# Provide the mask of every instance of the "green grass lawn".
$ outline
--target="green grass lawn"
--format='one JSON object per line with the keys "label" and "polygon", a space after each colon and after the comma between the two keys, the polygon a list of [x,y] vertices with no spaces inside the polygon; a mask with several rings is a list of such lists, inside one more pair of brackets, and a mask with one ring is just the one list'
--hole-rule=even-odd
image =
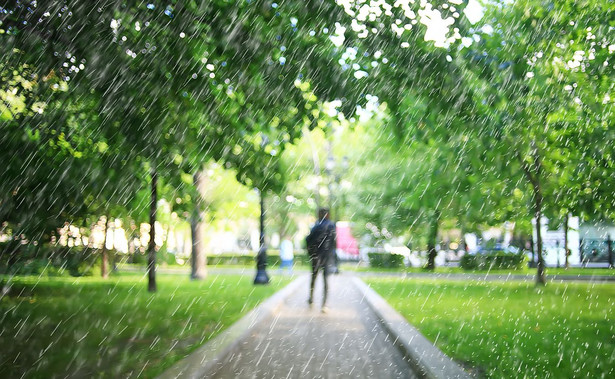
{"label": "green grass lawn", "polygon": [[[358,272],[382,272],[386,273],[390,272],[395,273],[426,273],[447,274],[477,274],[482,275],[486,274],[517,275],[536,275],[536,268],[526,268],[519,270],[502,269],[484,270],[475,270],[471,271],[465,270],[459,267],[438,267],[433,271],[429,271],[419,267],[387,268],[376,268],[365,266],[360,266],[354,263],[343,263],[340,268],[343,270]],[[563,268],[548,267],[546,270],[546,275],[587,276],[615,276],[615,269],[599,268],[571,268],[567,269]]]}
{"label": "green grass lawn", "polygon": [[615,284],[552,283],[543,288],[536,288],[533,283],[517,282],[498,283],[494,282],[385,278],[370,278],[365,281],[379,293],[411,323],[448,355],[464,364],[477,367],[479,372],[493,378],[567,378],[578,377],[597,378],[615,378]]}
{"label": "green grass lawn", "polygon": [[146,278],[141,274],[122,274],[105,281],[101,278],[45,277],[0,277],[1,286],[8,290],[0,299],[0,377],[8,378],[21,376],[42,378],[55,377],[153,377],[232,324],[260,302],[289,282],[291,278],[274,278],[269,286],[252,286],[252,276],[224,275],[212,275],[203,281],[192,281],[180,275],[158,275],[158,292],[152,295],[146,291]]}

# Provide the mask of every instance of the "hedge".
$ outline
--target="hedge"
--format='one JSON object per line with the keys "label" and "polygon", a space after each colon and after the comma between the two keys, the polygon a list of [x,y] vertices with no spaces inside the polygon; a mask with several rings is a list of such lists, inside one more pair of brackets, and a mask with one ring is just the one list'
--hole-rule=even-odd
{"label": "hedge", "polygon": [[384,268],[400,268],[404,266],[404,259],[403,255],[394,254],[388,253],[380,253],[372,252],[368,254],[369,261],[371,267]]}
{"label": "hedge", "polygon": [[[252,255],[236,254],[223,254],[219,255],[207,255],[207,266],[226,265],[254,265],[256,261],[256,254]],[[294,254],[294,264],[299,265],[310,265],[310,258],[305,254]],[[275,253],[269,253],[267,256],[267,266],[278,266],[281,262],[279,254]]]}
{"label": "hedge", "polygon": [[466,254],[460,258],[460,265],[463,269],[468,270],[506,269],[513,269],[517,270],[522,269],[527,266],[527,257],[523,254],[478,254],[474,255]]}
{"label": "hedge", "polygon": [[[23,244],[13,243],[0,243],[0,274],[27,275],[39,275],[43,274],[51,276],[69,275],[74,276],[88,276],[100,273],[101,257],[101,250],[82,246],[75,247]],[[207,265],[211,266],[222,265],[234,265],[251,266],[256,264],[256,254],[237,254],[207,255]],[[121,254],[109,249],[109,259],[111,266],[115,257],[119,260],[135,264],[147,265],[147,253],[136,252],[132,254]],[[162,248],[157,253],[157,264],[176,264],[175,255]],[[279,251],[271,250],[267,256],[267,267],[280,266]],[[309,266],[311,262],[307,254],[298,253],[294,257],[294,264],[302,266]]]}
{"label": "hedge", "polygon": [[[53,276],[68,274],[72,276],[83,276],[92,275],[96,270],[100,271],[100,250],[81,246],[77,247],[57,246],[37,246],[30,244],[24,244],[6,243],[0,245],[0,273],[4,274],[27,275],[38,275],[45,274]],[[110,251],[110,260],[113,255],[113,251]]]}

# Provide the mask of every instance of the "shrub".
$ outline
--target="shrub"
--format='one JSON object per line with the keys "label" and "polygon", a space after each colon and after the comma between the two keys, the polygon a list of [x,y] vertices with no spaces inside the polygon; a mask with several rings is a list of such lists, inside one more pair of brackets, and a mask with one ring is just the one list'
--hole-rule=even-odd
{"label": "shrub", "polygon": [[382,253],[372,252],[368,254],[370,266],[376,268],[399,268],[403,267],[403,262],[404,258],[403,255],[394,254],[388,253]]}
{"label": "shrub", "polygon": [[479,268],[480,255],[474,255],[466,254],[461,257],[460,262],[460,267],[461,267],[466,270],[475,270]]}
{"label": "shrub", "polygon": [[[67,275],[76,276],[93,275],[97,269],[96,265],[100,257],[99,250],[81,246],[77,247],[70,247],[53,245],[53,246],[48,245],[36,246],[31,244],[15,246],[15,244],[4,244],[0,246],[0,273],[7,273],[19,275],[39,275],[43,274],[51,276]],[[100,270],[100,266],[98,266],[98,273]]]}
{"label": "shrub", "polygon": [[[164,244],[156,253],[156,260],[157,264],[161,265],[162,264],[172,265],[176,265],[177,263],[175,254],[170,253],[167,248],[166,244]],[[145,255],[147,256],[147,252]]]}
{"label": "shrub", "polygon": [[527,264],[527,257],[522,253],[517,254],[509,253],[505,253],[480,254],[472,255],[467,254],[462,257],[460,261],[460,266],[466,270],[478,270],[501,269],[510,269],[519,270],[524,268]]}
{"label": "shrub", "polygon": [[147,264],[148,260],[148,258],[147,253],[143,253],[137,250],[133,253],[129,255],[128,260],[130,263],[137,264]]}
{"label": "shrub", "polygon": [[[256,265],[256,253],[248,255],[244,254],[232,254],[210,255],[207,256],[207,265],[215,266],[218,265]],[[279,251],[273,250],[267,254],[267,267],[278,266],[280,263]],[[310,263],[309,257],[305,254],[294,254],[294,264],[299,265],[309,265]]]}
{"label": "shrub", "polygon": [[[207,255],[207,265],[215,266],[218,265],[250,265],[255,264],[256,255],[230,254],[222,254],[220,255]],[[268,263],[269,265],[272,258],[268,255]]]}

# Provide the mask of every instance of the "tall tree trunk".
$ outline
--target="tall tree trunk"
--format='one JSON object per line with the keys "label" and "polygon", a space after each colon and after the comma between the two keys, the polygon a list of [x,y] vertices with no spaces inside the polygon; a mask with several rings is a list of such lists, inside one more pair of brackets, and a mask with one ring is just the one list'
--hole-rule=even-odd
{"label": "tall tree trunk", "polygon": [[149,214],[150,232],[149,231],[150,237],[148,245],[148,292],[156,292],[157,289],[155,272],[156,266],[156,259],[155,228],[157,205],[157,168],[152,165],[151,172],[151,187],[150,210]]}
{"label": "tall tree trunk", "polygon": [[534,208],[534,212],[536,223],[536,251],[538,258],[537,266],[536,283],[538,285],[546,285],[546,280],[544,271],[545,267],[543,256],[543,250],[541,224],[543,203],[542,189],[541,186],[540,179],[542,175],[542,167],[538,150],[534,141],[531,142],[532,149],[531,153],[532,161],[531,167],[522,157],[519,153],[516,153],[526,177],[532,186],[533,190]]}
{"label": "tall tree trunk", "polygon": [[204,221],[203,198],[205,190],[204,185],[203,174],[201,171],[197,171],[194,175],[194,183],[198,192],[198,196],[195,202],[191,218],[191,235],[192,241],[191,264],[192,265],[191,278],[197,280],[204,279],[207,275],[205,249],[203,235]]}
{"label": "tall tree trunk", "polygon": [[435,210],[432,221],[430,227],[428,239],[428,260],[426,268],[430,270],[435,270],[435,258],[437,254],[436,247],[438,230],[439,226],[440,217],[441,215],[439,210]]}
{"label": "tall tree trunk", "polygon": [[107,242],[107,237],[109,229],[110,221],[110,217],[106,216],[104,231],[104,237],[102,249],[101,254],[101,274],[102,278],[107,279],[109,275],[109,259],[107,247],[106,248]]}
{"label": "tall tree trunk", "polygon": [[265,202],[264,200],[265,196],[263,191],[260,191],[260,206],[261,210],[260,217],[260,227],[259,246],[259,250],[257,256],[257,272],[256,276],[254,280],[254,284],[269,284],[269,278],[266,272],[267,258],[267,251],[265,241]]}
{"label": "tall tree trunk", "polygon": [[546,285],[545,270],[545,265],[543,257],[542,225],[541,221],[543,208],[543,198],[540,180],[542,171],[542,167],[536,146],[534,149],[534,169],[535,173],[534,180],[534,186],[535,214],[537,226],[537,249],[538,259],[536,279],[536,285]]}
{"label": "tall tree trunk", "polygon": [[533,235],[530,235],[530,249],[532,257],[530,267],[534,267],[535,261],[536,261],[535,256],[535,249]]}
{"label": "tall tree trunk", "polygon": [[608,234],[607,237],[607,241],[608,261],[608,266],[611,270],[614,266],[613,259],[613,246],[610,234]]}
{"label": "tall tree trunk", "polygon": [[536,247],[538,258],[537,266],[536,283],[539,285],[546,285],[546,280],[544,271],[545,267],[543,256],[542,232],[541,230],[542,208],[542,203],[543,201],[540,186],[536,186],[534,190],[536,229],[536,234],[537,238],[536,243]]}
{"label": "tall tree trunk", "polygon": [[134,221],[129,219],[127,222],[127,227],[126,231],[128,235],[127,237],[128,241],[128,263],[134,263],[134,255],[136,252],[137,248],[135,242],[134,243],[135,237],[135,231],[136,227],[134,227]]}
{"label": "tall tree trunk", "polygon": [[567,213],[564,220],[564,242],[565,262],[565,268],[568,269],[569,267],[569,258],[570,252],[568,247],[568,243],[569,223],[569,214]]}
{"label": "tall tree trunk", "polygon": [[[467,244],[465,236],[467,233],[467,228],[465,220],[463,216],[459,216],[458,219],[458,224],[460,231],[460,241],[459,246],[457,250],[462,250],[464,255],[468,252]],[[458,251],[457,252],[456,250],[455,254],[457,257]]]}
{"label": "tall tree trunk", "polygon": [[283,204],[280,208],[279,217],[280,221],[279,228],[278,232],[281,240],[288,234],[289,212],[289,206],[285,202],[281,200],[281,196],[279,201]]}

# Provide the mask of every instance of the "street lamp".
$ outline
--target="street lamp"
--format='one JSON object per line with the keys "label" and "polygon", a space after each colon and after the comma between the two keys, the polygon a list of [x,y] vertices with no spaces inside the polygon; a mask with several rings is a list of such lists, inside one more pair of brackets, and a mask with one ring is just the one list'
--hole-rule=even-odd
{"label": "street lamp", "polygon": [[[335,186],[335,190],[340,190],[340,184],[342,172],[345,172],[348,168],[348,156],[343,157],[340,166],[336,161],[332,153],[331,145],[329,143],[328,156],[325,165],[325,171],[328,177],[329,206],[330,218],[335,224],[340,219],[338,209],[333,209],[337,202],[334,199],[334,184]],[[331,272],[335,273],[339,273],[337,252],[334,256],[334,261],[331,265]]]}
{"label": "street lamp", "polygon": [[262,190],[259,191],[260,199],[260,206],[261,210],[260,217],[260,227],[259,246],[259,250],[257,254],[257,271],[256,276],[254,280],[254,284],[269,284],[269,278],[266,271],[267,259],[267,251],[265,241],[265,215],[264,194]]}
{"label": "street lamp", "polygon": [[349,166],[349,160],[347,156],[343,156],[339,166],[332,153],[330,148],[325,167],[325,171],[328,177],[329,207],[331,214],[331,219],[334,221],[340,221],[339,212],[339,207],[336,207],[338,201],[334,197],[337,190],[343,197],[343,191],[340,191],[340,185],[342,173],[346,172]]}
{"label": "street lamp", "polygon": [[[259,193],[260,201],[260,224],[259,247],[256,260],[257,262],[257,272],[253,283],[256,285],[268,284],[270,280],[266,272],[267,260],[267,250],[265,240],[265,193],[267,186],[263,183],[261,183],[261,187],[256,189]],[[269,142],[268,136],[264,133],[260,133],[261,139],[261,150],[264,150]]]}
{"label": "street lamp", "polygon": [[332,156],[331,149],[329,149],[329,154],[326,161],[325,166],[325,171],[327,175],[328,179],[328,183],[329,207],[330,216],[331,220],[335,222],[337,220],[333,217],[338,215],[335,211],[335,214],[333,208],[334,204],[333,197],[333,183],[335,179],[335,175],[334,171],[336,164],[334,157]]}

